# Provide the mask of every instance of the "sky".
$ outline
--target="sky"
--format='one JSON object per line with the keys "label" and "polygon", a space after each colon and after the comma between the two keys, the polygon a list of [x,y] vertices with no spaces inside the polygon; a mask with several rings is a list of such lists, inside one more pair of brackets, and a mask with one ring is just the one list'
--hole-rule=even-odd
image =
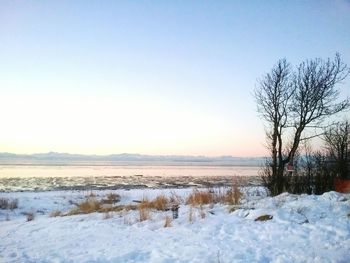
{"label": "sky", "polygon": [[[345,63],[350,64],[350,0],[284,1],[110,1],[32,1],[0,0],[0,152],[25,153],[34,153],[51,151],[88,154],[136,153],[161,155],[258,156],[266,155],[264,128],[262,121],[257,113],[253,92],[259,78],[269,71],[278,59],[285,58],[295,65],[306,59],[318,57],[324,58],[333,57],[338,51]],[[350,96],[350,81],[346,80],[340,87],[342,97]]]}

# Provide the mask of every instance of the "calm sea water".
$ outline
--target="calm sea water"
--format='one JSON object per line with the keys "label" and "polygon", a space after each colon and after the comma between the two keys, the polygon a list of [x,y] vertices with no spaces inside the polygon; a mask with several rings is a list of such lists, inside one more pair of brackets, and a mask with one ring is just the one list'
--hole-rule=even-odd
{"label": "calm sea water", "polygon": [[133,176],[137,175],[141,176],[155,176],[168,177],[191,176],[257,176],[258,174],[259,167],[247,166],[113,166],[109,165],[101,166],[100,165],[96,166],[56,166],[52,165],[48,166],[38,165],[2,165],[0,168],[0,178],[19,177],[23,178],[36,177],[87,177],[126,176]]}

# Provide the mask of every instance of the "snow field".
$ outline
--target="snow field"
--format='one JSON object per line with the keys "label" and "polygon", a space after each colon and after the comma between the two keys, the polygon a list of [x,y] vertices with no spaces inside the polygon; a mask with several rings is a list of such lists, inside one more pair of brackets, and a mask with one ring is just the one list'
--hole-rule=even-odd
{"label": "snow field", "polygon": [[[231,213],[232,207],[224,204],[206,205],[202,208],[181,204],[179,211],[179,218],[171,221],[171,227],[164,227],[166,216],[172,217],[172,211],[150,211],[150,219],[140,222],[138,210],[113,212],[111,218],[105,219],[103,213],[57,217],[50,217],[50,213],[55,210],[68,211],[76,206],[73,203],[83,199],[91,192],[82,191],[0,193],[0,198],[17,198],[19,207],[14,210],[0,210],[0,262],[350,262],[350,195],[331,192],[318,196],[284,194],[274,197],[267,197],[262,188],[252,187],[243,189],[244,195],[241,206]],[[121,195],[121,204],[128,204],[135,200],[140,200],[144,197],[152,199],[161,194],[168,196],[173,192],[185,198],[193,189],[148,189],[146,190],[93,191],[97,197],[101,197],[112,191]],[[36,216],[33,221],[27,222],[24,213],[29,211],[35,212]],[[272,215],[273,219],[266,221],[254,221],[261,215]]]}

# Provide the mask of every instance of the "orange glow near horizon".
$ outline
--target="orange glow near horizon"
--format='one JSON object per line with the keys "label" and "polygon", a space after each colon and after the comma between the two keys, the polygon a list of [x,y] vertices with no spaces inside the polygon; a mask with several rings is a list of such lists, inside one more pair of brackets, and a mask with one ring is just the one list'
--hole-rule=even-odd
{"label": "orange glow near horizon", "polygon": [[158,155],[194,155],[217,156],[229,155],[238,156],[258,156],[263,155],[261,144],[254,136],[252,132],[239,130],[213,115],[187,108],[183,109],[164,104],[154,99],[151,104],[144,100],[133,98],[133,105],[124,102],[132,99],[100,98],[92,97],[83,99],[52,96],[24,96],[26,97],[7,98],[3,96],[0,100],[0,112],[11,112],[9,114],[2,116],[2,122],[7,125],[0,130],[0,135],[3,140],[1,147],[1,152],[24,153],[33,153],[54,151],[61,152],[104,155],[119,153],[136,153]]}

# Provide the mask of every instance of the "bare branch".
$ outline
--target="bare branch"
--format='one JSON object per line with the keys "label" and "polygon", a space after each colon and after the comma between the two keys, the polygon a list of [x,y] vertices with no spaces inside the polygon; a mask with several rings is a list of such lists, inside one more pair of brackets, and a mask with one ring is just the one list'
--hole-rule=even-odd
{"label": "bare branch", "polygon": [[306,137],[301,138],[300,141],[304,141],[309,140],[313,138],[319,137],[325,134],[323,133],[320,133]]}

